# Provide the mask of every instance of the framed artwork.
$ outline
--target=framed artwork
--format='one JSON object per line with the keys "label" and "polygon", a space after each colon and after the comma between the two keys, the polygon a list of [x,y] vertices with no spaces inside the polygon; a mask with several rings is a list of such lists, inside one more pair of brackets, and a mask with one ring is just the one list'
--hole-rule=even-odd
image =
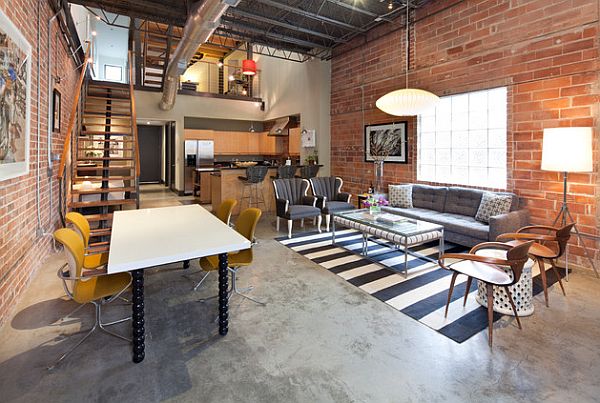
{"label": "framed artwork", "polygon": [[61,118],[61,96],[60,92],[56,89],[54,89],[53,94],[53,113],[52,130],[55,132],[60,132]]}
{"label": "framed artwork", "polygon": [[25,38],[8,17],[0,9],[0,181],[24,175],[29,172],[29,156],[31,77],[31,58],[32,48]]}
{"label": "framed artwork", "polygon": [[365,125],[365,162],[374,162],[377,156],[386,156],[385,163],[407,163],[407,121],[375,125]]}

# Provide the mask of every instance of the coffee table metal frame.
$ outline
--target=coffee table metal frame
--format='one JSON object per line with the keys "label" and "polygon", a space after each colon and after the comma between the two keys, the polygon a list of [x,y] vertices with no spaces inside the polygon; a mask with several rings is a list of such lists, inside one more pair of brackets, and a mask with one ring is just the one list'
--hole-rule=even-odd
{"label": "coffee table metal frame", "polygon": [[[438,258],[441,258],[444,250],[444,227],[440,225],[406,217],[406,220],[396,224],[376,221],[376,216],[370,215],[374,218],[368,218],[369,213],[369,209],[361,209],[335,213],[334,212],[332,222],[332,245],[336,245],[335,235],[336,227],[336,221],[346,220],[356,225],[348,227],[362,232],[362,241],[363,241],[361,254],[369,259],[368,252],[368,242],[371,235],[393,243],[394,248],[403,251],[405,254],[403,276],[408,277],[408,254],[437,264],[438,260],[429,257],[410,250],[411,247],[417,246],[437,239],[439,242],[439,251]],[[401,224],[408,223],[422,226],[425,228],[408,230],[402,229]],[[377,232],[376,235],[369,232]]]}

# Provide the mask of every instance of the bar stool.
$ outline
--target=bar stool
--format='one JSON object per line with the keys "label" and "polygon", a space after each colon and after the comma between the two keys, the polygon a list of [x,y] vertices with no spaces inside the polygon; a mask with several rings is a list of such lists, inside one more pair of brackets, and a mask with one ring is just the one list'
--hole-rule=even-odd
{"label": "bar stool", "polygon": [[248,208],[254,206],[258,208],[261,202],[266,211],[268,209],[262,192],[259,188],[264,180],[268,171],[268,166],[254,166],[246,168],[246,177],[239,176],[238,179],[243,183],[242,195],[240,202],[240,208],[243,204],[243,200],[246,199]]}
{"label": "bar stool", "polygon": [[316,177],[321,166],[317,165],[305,165],[300,167],[300,178],[305,179],[310,179]]}
{"label": "bar stool", "polygon": [[297,166],[293,165],[282,165],[277,168],[277,176],[271,176],[271,179],[291,179],[295,177],[296,169],[297,171]]}

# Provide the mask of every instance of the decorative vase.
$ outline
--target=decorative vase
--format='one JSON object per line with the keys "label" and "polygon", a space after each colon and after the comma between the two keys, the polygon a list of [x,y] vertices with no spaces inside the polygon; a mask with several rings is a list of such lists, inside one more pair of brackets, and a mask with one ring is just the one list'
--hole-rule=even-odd
{"label": "decorative vase", "polygon": [[384,193],[383,190],[383,169],[384,161],[382,160],[375,160],[374,163],[374,190],[375,194],[380,194]]}
{"label": "decorative vase", "polygon": [[381,212],[381,207],[379,206],[370,206],[369,209],[370,214],[376,214]]}

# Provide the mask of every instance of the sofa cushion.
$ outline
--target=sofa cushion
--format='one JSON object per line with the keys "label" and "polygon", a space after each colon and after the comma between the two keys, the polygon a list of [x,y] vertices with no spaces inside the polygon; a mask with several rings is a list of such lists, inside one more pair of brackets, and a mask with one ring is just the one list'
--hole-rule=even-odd
{"label": "sofa cushion", "polygon": [[445,203],[444,212],[450,213],[461,214],[466,216],[475,217],[482,199],[483,191],[474,189],[455,187],[450,187],[448,190]]}
{"label": "sofa cushion", "polygon": [[407,217],[426,221],[444,226],[445,230],[471,237],[487,241],[489,236],[489,225],[478,221],[475,218],[453,213],[442,213],[427,209],[416,208],[408,209],[389,207],[383,207],[382,210],[402,215]]}
{"label": "sofa cushion", "polygon": [[510,194],[501,194],[486,192],[482,197],[481,203],[477,212],[475,219],[484,223],[489,223],[490,217],[508,213],[510,210],[513,198]]}
{"label": "sofa cushion", "polygon": [[510,211],[517,211],[519,208],[519,198],[516,194],[508,192],[494,192],[495,194],[500,195],[509,196],[511,199]]}
{"label": "sofa cushion", "polygon": [[437,187],[425,185],[415,185],[412,186],[412,195],[413,207],[434,210],[440,212],[444,212],[445,201],[448,188],[444,187]]}
{"label": "sofa cushion", "polygon": [[388,191],[389,201],[391,206],[403,208],[413,208],[412,197],[412,184],[407,184],[405,185],[388,185]]}

